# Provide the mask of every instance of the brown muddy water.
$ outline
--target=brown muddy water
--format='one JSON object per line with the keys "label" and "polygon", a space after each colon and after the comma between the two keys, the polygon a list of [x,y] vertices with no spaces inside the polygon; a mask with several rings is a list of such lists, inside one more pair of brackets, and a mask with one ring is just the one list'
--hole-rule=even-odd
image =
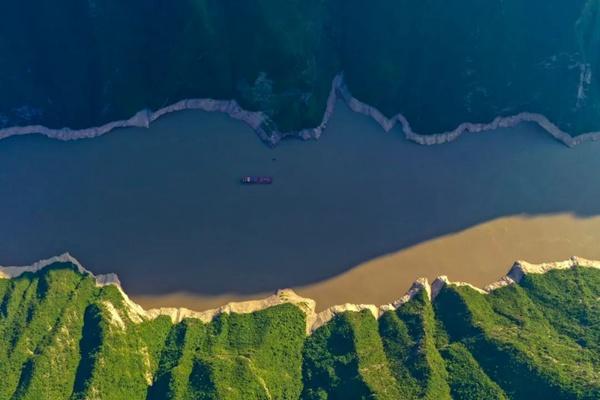
{"label": "brown muddy water", "polygon": [[[117,272],[126,291],[143,305],[183,305],[206,309],[233,299],[253,298],[281,287],[296,287],[301,294],[316,298],[320,306],[343,302],[384,303],[400,296],[417,277],[443,275],[483,286],[505,273],[514,259],[544,261],[576,255],[600,259],[600,179],[600,143],[590,143],[570,150],[533,125],[467,136],[447,145],[424,147],[406,141],[399,130],[385,134],[374,122],[339,105],[320,142],[288,141],[270,150],[246,126],[221,115],[190,111],[168,116],[148,129],[125,129],[94,139],[60,143],[40,136],[16,137],[0,141],[0,264],[19,265],[69,251],[94,273]],[[239,185],[241,175],[273,175],[274,185],[249,187]]]}
{"label": "brown muddy water", "polygon": [[[574,255],[591,259],[600,259],[600,246],[598,240],[600,229],[600,217],[579,219],[570,213],[536,217],[518,216],[495,219],[457,233],[443,236],[363,263],[342,274],[320,282],[292,288],[299,294],[316,300],[318,311],[336,304],[350,303],[379,305],[390,303],[401,297],[417,277],[427,277],[431,283],[439,275],[446,275],[453,281],[465,281],[480,287],[485,287],[506,273],[517,259],[537,263],[565,260]],[[200,310],[217,307],[228,302],[249,300],[269,296],[270,292],[249,295],[227,294],[215,296],[205,296],[187,292],[177,292],[164,295],[136,296],[136,301],[148,308],[159,307],[166,304]]]}

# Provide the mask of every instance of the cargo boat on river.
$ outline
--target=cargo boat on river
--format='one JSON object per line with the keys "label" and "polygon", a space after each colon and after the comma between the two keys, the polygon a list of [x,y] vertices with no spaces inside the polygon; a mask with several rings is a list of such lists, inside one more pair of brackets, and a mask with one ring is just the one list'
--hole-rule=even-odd
{"label": "cargo boat on river", "polygon": [[245,176],[241,178],[241,183],[247,185],[252,185],[256,184],[261,185],[272,184],[273,180],[273,178],[269,176]]}

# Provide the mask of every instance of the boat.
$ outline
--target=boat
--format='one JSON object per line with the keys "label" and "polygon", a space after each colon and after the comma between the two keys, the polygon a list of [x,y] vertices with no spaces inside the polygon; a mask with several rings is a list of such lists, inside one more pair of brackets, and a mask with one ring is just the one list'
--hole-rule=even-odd
{"label": "boat", "polygon": [[244,184],[250,185],[255,184],[264,185],[268,184],[272,184],[273,180],[274,179],[270,176],[243,176],[241,179],[241,183]]}

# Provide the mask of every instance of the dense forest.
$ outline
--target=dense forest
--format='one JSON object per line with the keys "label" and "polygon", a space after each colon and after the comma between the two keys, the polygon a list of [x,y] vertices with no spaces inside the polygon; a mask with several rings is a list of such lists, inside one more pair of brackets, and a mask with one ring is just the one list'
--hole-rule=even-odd
{"label": "dense forest", "polygon": [[600,270],[583,267],[527,275],[518,283],[483,294],[468,286],[444,285],[432,302],[426,290],[419,291],[410,301],[376,319],[370,311],[342,312],[307,336],[303,305],[283,304],[248,314],[223,313],[207,323],[190,317],[174,324],[169,317],[147,318],[134,310],[116,285],[98,286],[93,276],[78,271],[73,264],[57,262],[35,273],[28,272],[12,279],[0,279],[0,399],[149,399],[321,399],[600,399]]}
{"label": "dense forest", "polygon": [[595,78],[600,75],[600,0],[547,1],[543,0],[461,0],[450,4],[441,0],[285,0],[185,0],[174,2],[155,0],[88,0],[32,0],[0,4],[0,95],[0,127],[39,124],[54,128],[84,128],[131,116],[140,109],[157,109],[185,98],[235,99],[244,109],[264,111],[272,127],[285,132],[319,125],[334,76],[341,72],[353,96],[381,110],[388,117],[400,112],[406,116],[417,133],[435,133],[454,129],[460,122],[483,122],[524,111],[544,114],[563,130],[574,135],[600,129],[600,86]]}

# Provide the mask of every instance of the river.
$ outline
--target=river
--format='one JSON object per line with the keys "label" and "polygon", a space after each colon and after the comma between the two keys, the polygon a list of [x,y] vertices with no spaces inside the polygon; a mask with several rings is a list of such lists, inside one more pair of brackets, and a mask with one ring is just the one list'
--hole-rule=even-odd
{"label": "river", "polygon": [[[453,143],[428,147],[406,141],[398,128],[385,134],[372,120],[353,113],[340,103],[320,141],[285,141],[273,149],[266,147],[248,127],[223,115],[189,111],[166,116],[147,129],[122,129],[98,138],[61,142],[36,135],[10,138],[0,141],[0,264],[20,265],[68,251],[95,273],[117,272],[126,291],[144,305],[193,303],[194,307],[209,307],[231,299],[249,298],[283,287],[299,288],[302,294],[314,295],[323,305],[348,301],[375,302],[400,296],[414,278],[440,273],[481,284],[494,279],[510,267],[509,260],[524,258],[539,262],[564,254],[600,259],[600,225],[594,217],[600,214],[600,143],[589,143],[570,150],[533,125],[464,136]],[[243,186],[238,183],[241,175],[271,175],[275,182],[269,186]]]}

